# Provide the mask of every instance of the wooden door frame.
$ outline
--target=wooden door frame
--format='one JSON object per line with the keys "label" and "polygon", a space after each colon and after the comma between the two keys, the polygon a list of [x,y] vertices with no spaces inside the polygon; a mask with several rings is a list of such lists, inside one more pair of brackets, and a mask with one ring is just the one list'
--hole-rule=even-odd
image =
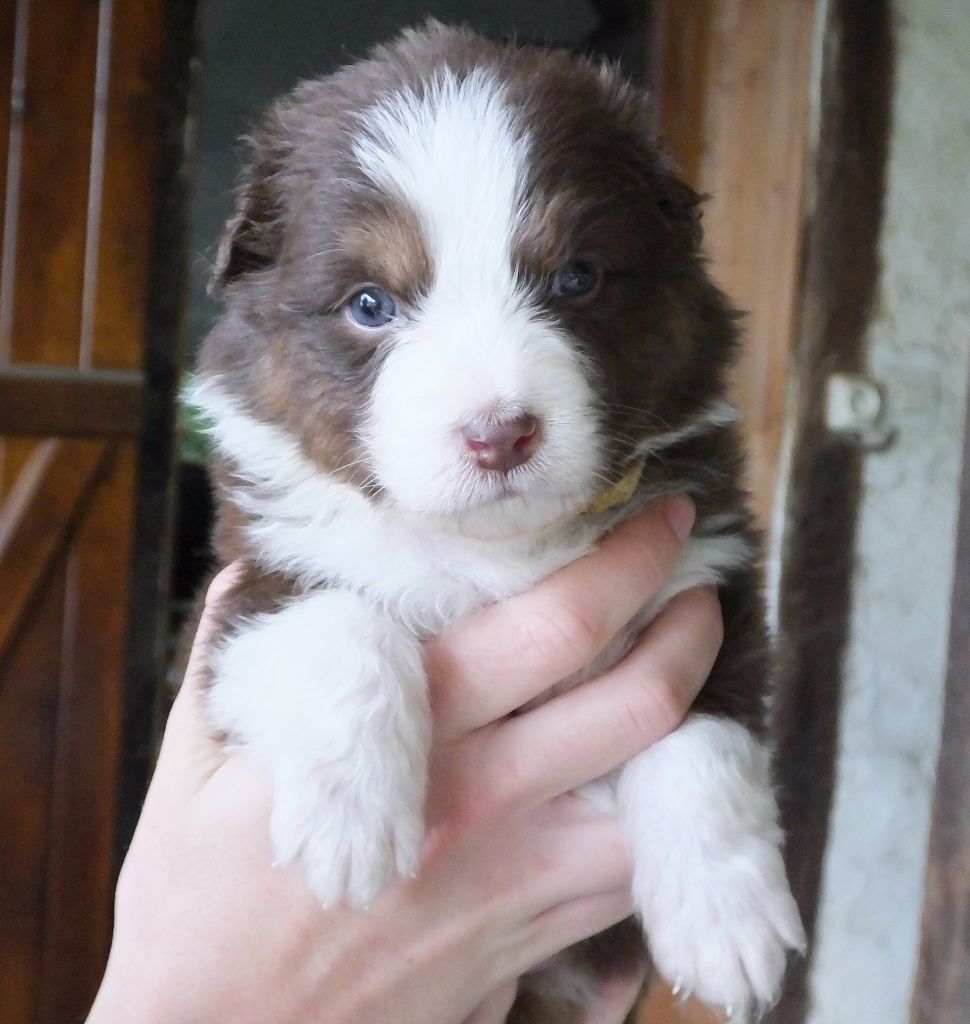
{"label": "wooden door frame", "polygon": [[970,800],[966,794],[970,777],[970,575],[970,418],[966,419],[948,656],[940,753],[938,761],[925,880],[918,965],[911,1010],[911,1024],[965,1024],[970,1018]]}
{"label": "wooden door frame", "polygon": [[792,963],[784,995],[767,1020],[781,1024],[802,1024],[809,1010],[809,974],[835,783],[844,657],[848,645],[863,453],[855,443],[829,431],[824,420],[826,382],[833,372],[863,373],[866,363],[866,335],[874,313],[880,270],[879,244],[883,221],[893,91],[894,41],[890,0],[829,0],[822,40],[818,138],[812,173],[814,204],[805,221],[795,364],[798,385],[791,411],[793,439],[783,540],[779,603],[779,648],[783,655],[775,716],[782,817],[788,841],[788,871],[810,940],[808,957]]}
{"label": "wooden door frame", "polygon": [[660,132],[686,180],[708,198],[703,214],[705,244],[715,278],[742,311],[745,342],[734,376],[733,397],[740,410],[749,451],[749,485],[758,519],[766,526],[772,518],[785,419],[786,385],[796,333],[804,196],[803,185],[811,127],[809,122],[817,0],[655,0],[651,20],[653,36],[650,81],[657,98]]}
{"label": "wooden door frame", "polygon": [[144,340],[144,389],[146,394],[139,437],[135,524],[128,611],[129,630],[127,646],[119,780],[115,870],[119,869],[135,828],[154,763],[157,737],[160,733],[170,654],[170,596],[178,474],[178,389],[185,362],[191,261],[189,219],[194,173],[194,120],[197,89],[195,57],[199,50],[200,0],[164,0],[165,58],[158,87],[161,99],[156,162],[156,187]]}
{"label": "wooden door frame", "polygon": [[[820,27],[805,13],[816,6],[808,0],[656,0],[654,19],[658,34],[652,78],[660,106],[660,126],[688,179],[703,191],[714,191],[729,207],[704,220],[715,273],[735,300],[753,307],[746,325],[751,353],[741,368],[737,397],[753,443],[755,505],[764,524],[774,518],[781,565],[777,613],[781,662],[774,718],[780,798],[791,881],[811,941],[815,927],[834,785],[839,707],[849,623],[862,453],[852,442],[829,433],[824,422],[824,391],[830,373],[864,369],[865,339],[876,295],[893,83],[893,38],[889,0],[819,0]],[[792,962],[782,999],[767,1019],[778,1024],[802,1024],[808,1012],[808,978],[812,963],[811,944],[808,958]],[[775,473],[784,474],[785,512],[775,519]],[[795,182],[793,193],[769,194],[772,177]],[[820,80],[815,81],[813,62],[797,59],[819,46]],[[786,431],[787,465],[780,465],[783,424]],[[761,160],[771,167],[748,173],[748,164]],[[817,128],[809,117],[810,99],[817,104]],[[725,25],[742,27],[746,17],[750,31],[726,32]],[[766,32],[773,46],[763,53]]]}

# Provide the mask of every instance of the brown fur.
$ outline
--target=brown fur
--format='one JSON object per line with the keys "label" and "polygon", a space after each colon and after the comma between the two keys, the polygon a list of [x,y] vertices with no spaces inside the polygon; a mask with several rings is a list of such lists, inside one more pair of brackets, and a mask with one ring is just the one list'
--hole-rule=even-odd
{"label": "brown fur", "polygon": [[[575,253],[610,253],[601,290],[594,302],[571,304],[550,299],[550,310],[579,341],[593,366],[609,444],[604,477],[619,479],[637,442],[681,426],[725,393],[726,375],[736,344],[735,315],[708,275],[700,248],[698,197],[677,179],[652,137],[645,98],[610,69],[561,53],[497,43],[434,24],[327,78],[306,83],[272,109],[252,137],[252,158],[237,210],[220,248],[214,281],[225,292],[227,311],[206,343],[200,369],[215,374],[253,416],[284,428],[316,465],[357,485],[375,501],[382,499],[355,438],[365,400],[383,355],[346,327],[336,312],[355,284],[373,282],[408,300],[427,286],[431,265],[413,216],[370,188],[349,157],[353,120],[382,94],[408,85],[419,90],[431,70],[445,64],[460,74],[483,62],[495,67],[535,135],[529,216],[514,243],[517,271],[526,280],[544,280]],[[720,589],[727,636],[717,664],[696,706],[734,719],[761,733],[769,668],[759,576],[755,569],[739,571]],[[689,489],[698,503],[698,532],[714,514],[736,513],[735,531],[754,539],[740,484],[743,457],[737,433],[725,428],[666,449],[645,465],[640,494]],[[247,559],[246,570],[224,606],[223,629],[251,615],[270,611],[297,591],[295,581],[261,571],[243,536],[244,517],[233,498],[246,484],[224,463],[214,470],[221,511],[216,546],[220,560]],[[631,969],[644,955],[638,928],[620,926],[576,952],[600,976]],[[566,1021],[564,1009],[525,994],[512,1015],[514,1021]]]}

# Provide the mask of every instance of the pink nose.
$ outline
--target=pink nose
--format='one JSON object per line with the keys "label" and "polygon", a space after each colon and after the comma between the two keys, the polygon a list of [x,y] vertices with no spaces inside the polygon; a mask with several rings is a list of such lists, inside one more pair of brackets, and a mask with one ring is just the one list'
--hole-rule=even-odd
{"label": "pink nose", "polygon": [[502,420],[481,420],[463,427],[461,431],[466,447],[479,467],[486,470],[508,473],[512,469],[525,463],[533,455],[538,443],[538,420],[529,414],[523,414],[512,419]]}

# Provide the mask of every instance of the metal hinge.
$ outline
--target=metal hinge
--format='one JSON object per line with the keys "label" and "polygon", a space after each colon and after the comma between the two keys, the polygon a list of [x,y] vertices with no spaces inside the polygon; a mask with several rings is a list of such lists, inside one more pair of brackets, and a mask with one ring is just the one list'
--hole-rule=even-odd
{"label": "metal hinge", "polygon": [[825,403],[825,423],[828,430],[849,440],[863,450],[872,451],[884,449],[891,444],[896,434],[896,429],[890,420],[885,389],[882,384],[862,374],[846,373],[833,373],[826,380]]}

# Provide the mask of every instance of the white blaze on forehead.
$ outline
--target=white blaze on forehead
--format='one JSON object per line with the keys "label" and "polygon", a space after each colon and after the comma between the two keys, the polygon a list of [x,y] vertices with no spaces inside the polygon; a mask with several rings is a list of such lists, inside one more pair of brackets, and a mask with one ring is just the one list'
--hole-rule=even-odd
{"label": "white blaze on forehead", "polygon": [[[512,249],[526,196],[531,143],[502,85],[489,71],[479,68],[462,77],[441,69],[421,90],[403,89],[384,98],[361,116],[355,158],[375,186],[409,207],[419,219],[434,273],[430,288],[393,328],[393,339],[374,382],[363,437],[377,480],[398,505],[412,512],[449,517],[460,515],[469,532],[520,531],[582,507],[592,494],[600,449],[587,366],[573,340],[516,278]],[[483,415],[513,416],[525,411],[540,422],[540,445],[531,460],[511,474],[515,495],[494,507],[504,488],[498,474],[481,474],[470,462],[460,429]]]}
{"label": "white blaze on forehead", "polygon": [[363,134],[353,147],[357,161],[373,183],[404,200],[419,216],[430,248],[438,287],[448,288],[451,284],[466,292],[472,286],[514,289],[511,261],[511,242],[519,216],[526,179],[529,141],[507,101],[504,88],[485,68],[474,68],[461,80],[449,69],[440,70],[420,93],[408,88],[388,96],[363,114],[360,121]]}

